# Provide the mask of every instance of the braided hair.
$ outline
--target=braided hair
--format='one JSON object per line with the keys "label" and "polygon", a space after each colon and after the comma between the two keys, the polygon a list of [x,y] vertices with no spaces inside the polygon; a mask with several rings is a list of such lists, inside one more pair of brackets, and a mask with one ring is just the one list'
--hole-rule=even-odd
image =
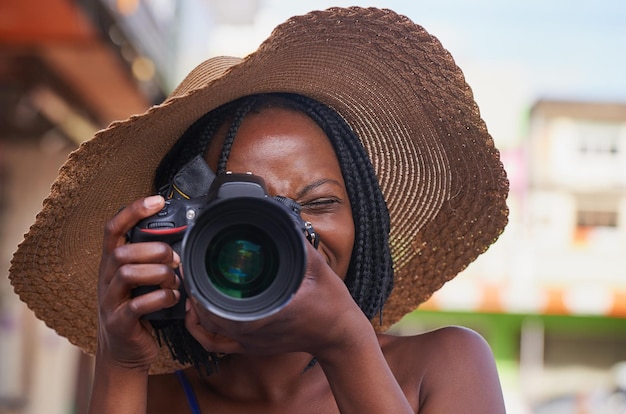
{"label": "braided hair", "polygon": [[[223,126],[228,126],[218,163],[216,174],[224,173],[231,148],[239,127],[249,112],[259,112],[265,108],[276,107],[300,112],[311,118],[325,133],[333,146],[343,176],[351,206],[355,230],[355,241],[345,282],[353,298],[367,317],[371,319],[378,313],[381,319],[383,306],[393,287],[393,270],[389,242],[389,214],[374,169],[360,140],[341,116],[325,105],[310,98],[296,94],[274,93],[248,96],[224,105],[204,115],[185,132],[163,159],[156,171],[154,186],[157,190],[168,185],[179,170],[196,155],[205,153],[216,131]],[[163,328],[156,329],[159,340],[166,343],[174,359],[184,364],[190,363],[211,373],[217,366],[218,356],[204,350],[186,330],[182,321],[177,321]]]}

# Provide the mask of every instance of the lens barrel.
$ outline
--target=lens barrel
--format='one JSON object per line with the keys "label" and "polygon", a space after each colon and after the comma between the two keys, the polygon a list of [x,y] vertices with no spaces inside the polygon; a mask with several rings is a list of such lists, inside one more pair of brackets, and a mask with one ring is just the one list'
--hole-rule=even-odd
{"label": "lens barrel", "polygon": [[300,286],[306,267],[306,250],[303,232],[297,224],[300,219],[279,202],[269,197],[243,197],[219,198],[212,200],[203,212],[188,229],[183,240],[182,268],[187,292],[203,307],[213,314],[235,321],[249,321],[264,318],[278,311],[286,305]]}

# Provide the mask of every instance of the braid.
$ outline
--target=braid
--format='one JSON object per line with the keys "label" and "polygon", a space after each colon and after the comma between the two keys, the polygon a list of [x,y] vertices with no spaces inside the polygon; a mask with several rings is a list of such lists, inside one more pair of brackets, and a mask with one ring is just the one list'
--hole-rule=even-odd
{"label": "braid", "polygon": [[[226,134],[219,159],[216,174],[222,174],[226,172],[226,164],[236,135],[242,122],[245,117],[255,104],[257,100],[256,96],[252,96],[248,99],[241,102],[243,103],[236,109],[233,120]],[[206,152],[206,147],[203,151]]]}
{"label": "braid", "polygon": [[154,187],[157,192],[171,182],[176,174],[181,168],[198,154],[205,152],[214,133],[223,121],[223,117],[217,116],[208,117],[207,114],[194,123],[180,138],[162,160],[156,170],[155,175]]}
{"label": "braid", "polygon": [[389,232],[389,218],[386,204],[382,195],[375,172],[367,154],[360,141],[349,126],[337,113],[321,103],[302,96],[292,98],[301,103],[303,107],[299,109],[309,116],[324,130],[335,150],[351,204],[355,230],[355,242],[348,272],[345,282],[354,298],[368,318],[372,318],[378,313],[382,313],[382,308],[393,287],[393,270],[388,238]]}
{"label": "braid", "polygon": [[[297,111],[305,114],[318,124],[328,137],[336,153],[351,205],[355,229],[354,246],[345,282],[352,296],[367,317],[371,319],[378,313],[382,319],[383,305],[391,292],[393,285],[393,269],[389,243],[389,214],[373,166],[361,142],[343,118],[327,106],[305,96],[290,94],[267,94],[244,97],[209,112],[193,124],[181,137],[163,159],[156,171],[154,186],[158,190],[169,183],[180,168],[198,154],[205,153],[218,128],[230,121],[221,152],[216,173],[223,173],[239,127],[248,113],[270,107],[280,107]],[[205,350],[184,327],[184,321],[175,321],[166,326],[156,329],[159,340],[167,345],[174,359],[184,364],[190,363],[209,374],[218,368],[218,355]]]}

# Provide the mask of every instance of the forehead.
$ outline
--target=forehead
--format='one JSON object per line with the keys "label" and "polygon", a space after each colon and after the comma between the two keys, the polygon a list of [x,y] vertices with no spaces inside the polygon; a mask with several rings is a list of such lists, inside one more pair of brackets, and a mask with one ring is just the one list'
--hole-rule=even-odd
{"label": "forehead", "polygon": [[[283,163],[303,162],[303,158],[312,158],[318,162],[329,161],[337,162],[335,153],[329,139],[324,132],[310,117],[294,109],[279,107],[268,107],[248,113],[243,120],[236,133],[229,159],[229,164],[245,160],[251,162],[267,162],[277,157],[282,157]],[[229,125],[224,125],[217,133],[210,145],[207,155],[210,163],[215,162],[219,157]]]}
{"label": "forehead", "polygon": [[295,110],[289,109],[272,107],[249,113],[244,119],[237,133],[236,140],[241,141],[251,140],[250,144],[264,144],[268,141],[281,139],[285,145],[291,141],[293,145],[300,145],[304,146],[309,145],[313,147],[321,146],[320,150],[325,150],[332,147],[328,138],[324,132],[311,118],[304,114]]}
{"label": "forehead", "polygon": [[[226,166],[232,172],[250,172],[265,178],[269,192],[284,195],[293,195],[312,182],[323,180],[331,180],[343,184],[342,172],[332,145],[323,130],[308,116],[292,109],[278,108],[273,107],[249,113],[243,120],[235,137]],[[216,165],[221,151],[224,134],[220,134],[222,138],[214,141],[209,148],[209,164]]]}

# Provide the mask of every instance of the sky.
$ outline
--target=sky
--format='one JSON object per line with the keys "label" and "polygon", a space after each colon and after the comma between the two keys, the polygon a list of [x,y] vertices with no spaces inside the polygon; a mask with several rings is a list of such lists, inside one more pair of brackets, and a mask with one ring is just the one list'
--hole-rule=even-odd
{"label": "sky", "polygon": [[[518,65],[535,74],[533,83],[549,94],[567,94],[563,86],[578,82],[580,86],[568,92],[574,95],[597,96],[612,96],[616,99],[626,97],[626,76],[623,76],[626,62],[626,2],[619,0],[584,1],[580,0],[464,0],[387,0],[364,2],[360,4],[387,7],[404,14],[439,38],[459,61],[478,61],[495,64]],[[294,2],[286,0],[269,0],[264,2],[276,16],[304,12],[311,8],[310,2],[320,7],[334,4],[349,5],[353,2],[338,1]],[[619,80],[618,88],[613,84]]]}
{"label": "sky", "polygon": [[[620,0],[405,0],[362,1],[357,5],[389,8],[407,16],[437,37],[450,52],[463,70],[496,143],[502,146],[515,145],[522,139],[528,109],[539,99],[626,102],[626,1]],[[255,50],[275,26],[291,16],[333,6],[351,6],[356,2],[339,0],[258,0],[258,9],[250,25],[230,24],[212,24],[207,18],[219,0],[188,0],[184,14],[186,23],[180,35],[185,55],[180,56],[177,82],[196,64],[208,57],[223,54],[242,56]],[[239,14],[255,0],[228,0]]]}

